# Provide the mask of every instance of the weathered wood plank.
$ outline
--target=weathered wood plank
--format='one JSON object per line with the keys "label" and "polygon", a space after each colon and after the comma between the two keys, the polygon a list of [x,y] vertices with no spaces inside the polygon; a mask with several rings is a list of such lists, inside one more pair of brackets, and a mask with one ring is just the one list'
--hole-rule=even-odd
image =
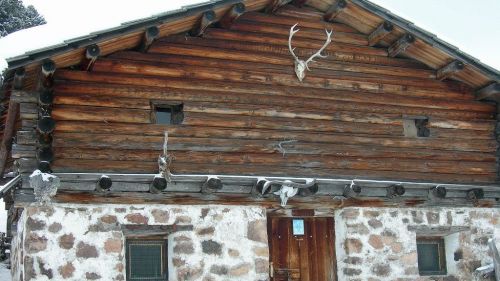
{"label": "weathered wood plank", "polygon": [[[56,92],[60,95],[103,95],[117,97],[140,98],[164,100],[196,101],[265,104],[295,106],[299,104],[304,107],[329,110],[359,110],[368,112],[395,113],[414,115],[446,116],[447,118],[459,120],[464,119],[494,119],[495,107],[485,103],[405,97],[397,95],[364,93],[360,94],[341,91],[310,89],[306,92],[290,87],[270,87],[259,85],[254,85],[250,88],[245,84],[224,82],[192,81],[180,79],[171,79],[141,78],[133,76],[113,75],[89,75],[78,72],[64,72],[60,74],[60,78],[89,82],[105,82],[116,83],[111,85],[92,83],[78,83],[66,81],[56,86]],[[153,85],[156,87],[146,87],[142,85]],[[286,95],[286,99],[281,98]]]}
{"label": "weathered wood plank", "polygon": [[[171,137],[216,138],[266,140],[282,141],[285,140],[296,140],[300,142],[316,143],[342,144],[363,145],[380,148],[380,147],[409,148],[416,148],[431,149],[430,153],[437,152],[433,150],[449,150],[443,155],[446,159],[478,161],[495,161],[495,155],[491,154],[471,153],[458,156],[462,154],[455,154],[449,151],[471,151],[491,149],[494,145],[495,140],[485,141],[458,141],[448,142],[438,138],[425,138],[411,139],[404,137],[386,137],[344,134],[318,133],[302,131],[295,131],[260,129],[243,129],[223,128],[200,126],[169,126],[153,124],[143,124],[115,123],[111,126],[103,122],[59,121],[55,131],[56,133],[84,133],[107,134],[119,134],[149,136],[163,136],[166,129]],[[419,155],[423,160],[425,155]]]}

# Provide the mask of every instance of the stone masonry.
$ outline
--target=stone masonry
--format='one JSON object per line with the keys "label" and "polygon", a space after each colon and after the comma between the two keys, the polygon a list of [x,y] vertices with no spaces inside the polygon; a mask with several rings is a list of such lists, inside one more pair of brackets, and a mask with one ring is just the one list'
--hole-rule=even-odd
{"label": "stone masonry", "polygon": [[125,239],[120,224],[163,225],[194,225],[194,230],[175,232],[168,237],[168,252],[169,280],[252,280],[268,280],[268,251],[266,217],[266,211],[259,207],[215,206],[186,206],[142,205],[127,206],[119,205],[101,205],[97,207],[89,205],[54,204],[47,207],[35,206],[26,207],[20,220],[17,236],[14,240],[13,253],[13,281],[46,280],[90,280],[117,281],[126,280],[125,259]]}
{"label": "stone masonry", "polygon": [[[336,246],[338,269],[338,280],[399,281],[425,281],[429,280],[456,281],[467,281],[474,280],[472,273],[478,267],[492,262],[487,245],[488,239],[494,237],[500,240],[500,210],[483,208],[407,208],[403,209],[385,208],[347,208],[336,212]],[[438,228],[451,230],[450,234],[445,236],[446,257],[448,274],[444,276],[419,277],[416,243],[417,229],[429,229]]]}

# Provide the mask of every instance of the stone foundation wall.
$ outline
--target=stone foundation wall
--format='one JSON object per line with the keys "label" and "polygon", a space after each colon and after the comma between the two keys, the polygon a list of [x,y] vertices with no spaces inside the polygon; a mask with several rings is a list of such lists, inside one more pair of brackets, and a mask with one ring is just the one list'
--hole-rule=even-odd
{"label": "stone foundation wall", "polygon": [[[500,242],[500,209],[463,208],[408,209],[374,208],[347,208],[336,212],[336,246],[338,269],[338,280],[352,280],[387,281],[391,280],[404,281],[444,280],[449,281],[457,280],[464,281],[474,280],[472,273],[478,267],[492,262],[487,243],[488,239],[494,237]],[[446,255],[448,276],[419,277],[416,243],[416,229],[430,229],[440,227],[445,233],[450,230],[459,232],[445,236]]]}
{"label": "stone foundation wall", "polygon": [[101,205],[94,207],[87,205],[74,205],[56,204],[49,207],[32,206],[26,208],[19,223],[18,244],[13,250],[19,254],[14,255],[13,263],[17,264],[13,280],[96,280],[115,281],[125,280],[125,239],[120,224],[163,225],[193,225],[194,229],[190,231],[174,232],[168,238],[169,280],[201,280],[205,281],[218,280],[268,280],[268,251],[266,217],[266,211],[260,207],[212,206],[189,206],[139,205],[130,206],[110,205]]}

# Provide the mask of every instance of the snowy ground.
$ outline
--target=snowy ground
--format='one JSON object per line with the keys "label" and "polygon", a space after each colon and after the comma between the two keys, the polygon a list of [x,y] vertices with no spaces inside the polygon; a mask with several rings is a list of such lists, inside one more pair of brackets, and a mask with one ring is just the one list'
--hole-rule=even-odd
{"label": "snowy ground", "polygon": [[11,281],[11,278],[10,269],[7,268],[5,262],[0,262],[0,280],[3,281]]}

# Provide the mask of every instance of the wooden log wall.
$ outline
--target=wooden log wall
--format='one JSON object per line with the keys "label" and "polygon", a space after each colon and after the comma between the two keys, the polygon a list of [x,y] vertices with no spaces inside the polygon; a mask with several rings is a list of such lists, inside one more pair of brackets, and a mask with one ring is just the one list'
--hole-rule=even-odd
{"label": "wooden log wall", "polygon": [[[121,51],[95,61],[91,72],[63,69],[55,73],[53,117],[57,123],[52,146],[56,157],[51,166],[54,172],[93,172],[154,173],[158,172],[157,157],[162,151],[164,130],[169,132],[168,148],[173,158],[172,173],[268,175],[327,177],[346,176],[360,178],[473,183],[490,183],[496,180],[495,106],[475,101],[472,90],[458,82],[436,80],[435,71],[413,60],[389,57],[386,49],[369,46],[368,37],[345,25],[320,21],[316,14],[280,12],[276,15],[251,12],[243,15],[227,29],[209,27],[200,38],[178,35],[157,39],[146,52]],[[334,29],[333,41],[325,52],[329,56],[313,64],[304,81],[300,83],[294,74],[293,61],[287,47],[289,27],[298,22],[300,30],[293,39],[296,54],[304,60],[324,44],[324,29]],[[151,103],[183,103],[184,119],[182,125],[163,125],[151,124]],[[408,138],[403,135],[403,116],[428,116],[429,138]],[[31,141],[19,142],[34,135],[18,135],[18,145],[31,145]],[[30,114],[32,110],[21,105],[21,114]]]}

